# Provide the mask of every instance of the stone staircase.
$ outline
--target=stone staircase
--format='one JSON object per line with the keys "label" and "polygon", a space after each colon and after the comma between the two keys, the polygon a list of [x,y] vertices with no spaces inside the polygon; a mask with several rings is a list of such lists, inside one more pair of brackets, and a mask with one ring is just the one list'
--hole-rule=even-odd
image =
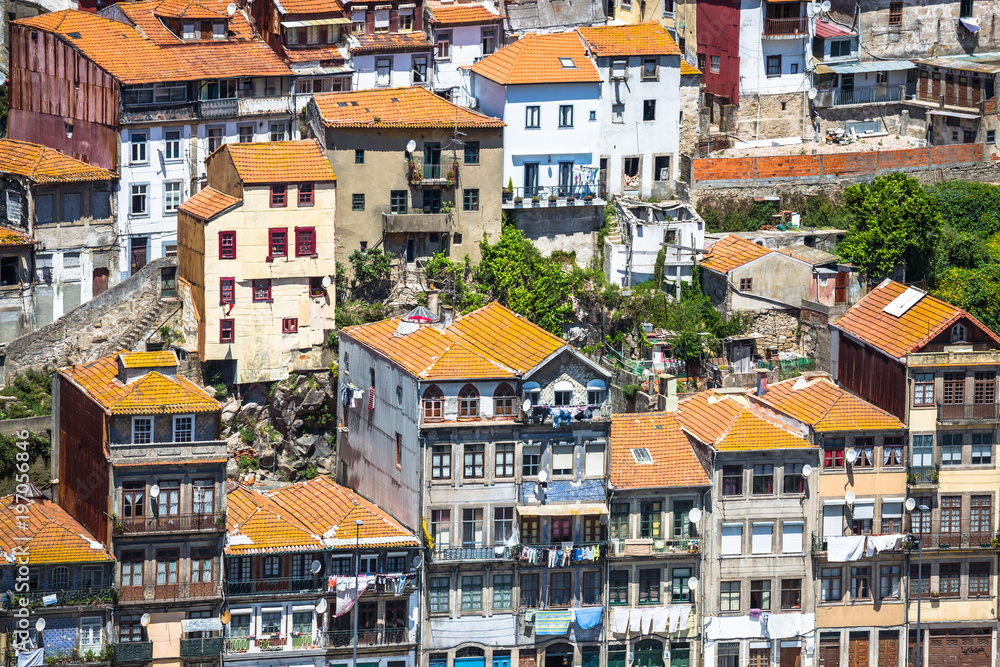
{"label": "stone staircase", "polygon": [[[158,330],[162,324],[172,318],[182,307],[181,299],[174,297],[161,298],[147,311],[142,316],[119,340],[117,348],[132,350],[137,343],[143,341]],[[165,310],[170,310],[166,316],[161,316]]]}

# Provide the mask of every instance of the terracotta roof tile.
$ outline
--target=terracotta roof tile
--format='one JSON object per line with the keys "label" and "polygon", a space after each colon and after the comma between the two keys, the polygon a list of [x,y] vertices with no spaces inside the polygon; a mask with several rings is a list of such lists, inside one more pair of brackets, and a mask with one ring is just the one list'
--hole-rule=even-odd
{"label": "terracotta roof tile", "polygon": [[681,63],[680,70],[681,76],[694,75],[701,75],[702,72],[682,58]]}
{"label": "terracotta roof tile", "polygon": [[499,128],[505,126],[501,120],[480,114],[447,101],[422,86],[319,94],[314,97],[326,127],[360,128],[379,127],[410,127],[467,128],[486,127]]}
{"label": "terracotta roof tile", "polygon": [[[226,8],[228,3],[221,0],[198,0],[197,6],[189,0],[143,0],[138,2],[123,3],[118,7],[139,29],[143,35],[158,45],[173,45],[188,44],[168,29],[160,17],[170,18],[172,14],[182,12],[186,9],[191,12],[204,13],[205,20],[229,18],[227,27],[228,33],[228,40],[249,41],[254,38],[253,29],[241,11],[228,18]],[[191,16],[185,16],[194,20],[201,20]]]}
{"label": "terracotta roof tile", "polygon": [[40,184],[68,182],[107,181],[116,179],[117,175],[111,171],[85,163],[58,151],[33,143],[2,139],[0,143],[0,172],[21,176]]}
{"label": "terracotta roof tile", "polygon": [[907,290],[905,285],[887,279],[871,291],[832,325],[867,343],[894,358],[902,358],[908,353],[916,351],[929,340],[962,317],[979,328],[996,343],[1000,345],[1000,338],[967,312],[929,295],[925,295],[898,318],[884,311],[885,307]]}
{"label": "terracotta roof tile", "polygon": [[340,48],[334,45],[329,45],[325,46],[290,49],[282,46],[285,59],[289,62],[296,63],[318,61],[333,61],[339,64],[345,64],[348,57]]}
{"label": "terracotta roof tile", "polygon": [[599,57],[610,56],[675,55],[681,55],[680,49],[665,28],[655,20],[649,22],[632,25],[585,27],[577,28],[595,56]]}
{"label": "terracotta roof tile", "polygon": [[[15,496],[11,495],[0,499],[0,564],[7,564],[3,556],[10,554],[15,547],[28,545],[30,561],[33,565],[65,563],[94,563],[114,561],[113,555],[102,545],[95,540],[94,536],[59,505],[43,498],[36,498],[26,503],[27,511],[22,513],[15,500]],[[17,537],[31,537],[30,541],[24,542]]]}
{"label": "terracotta roof tile", "polygon": [[153,13],[157,16],[167,18],[183,18],[197,20],[203,20],[224,19],[228,18],[225,6],[214,0],[162,0],[156,6]]}
{"label": "terracotta roof tile", "polygon": [[328,182],[335,181],[336,177],[325,154],[316,140],[301,140],[297,141],[222,144],[219,150],[228,152],[242,181],[247,184],[279,183],[290,182]]}
{"label": "terracotta roof tile", "polygon": [[704,254],[699,266],[722,273],[726,273],[768,254],[772,251],[762,246],[737,236],[730,234],[715,242]]}
{"label": "terracotta roof tile", "polygon": [[349,37],[351,45],[350,49],[352,53],[381,52],[426,51],[434,47],[423,32],[415,31],[410,33],[395,33],[371,35],[353,35]]}
{"label": "terracotta roof tile", "polygon": [[[473,64],[472,72],[503,85],[590,82],[601,82],[600,74],[586,53],[586,49],[577,32],[538,34],[529,33],[517,41]],[[561,59],[571,59],[572,67],[565,67]]]}
{"label": "terracotta roof tile", "polygon": [[293,15],[330,14],[339,13],[343,11],[343,4],[337,0],[280,0],[279,10],[284,16]]}
{"label": "terracotta roof tile", "polygon": [[161,350],[163,351],[141,352],[126,352],[121,354],[122,365],[126,368],[143,368],[166,367],[174,367],[178,366],[178,361],[174,352],[169,350]]}
{"label": "terracotta roof tile", "polygon": [[443,4],[436,2],[429,2],[425,5],[430,12],[430,21],[436,25],[446,26],[465,25],[471,25],[497,22],[504,18],[494,10],[491,3],[465,3]]}
{"label": "terracotta roof tile", "polygon": [[193,195],[180,206],[179,210],[203,221],[208,221],[231,208],[242,204],[242,199],[235,198],[208,186]]}
{"label": "terracotta roof tile", "polygon": [[818,432],[892,430],[903,429],[904,425],[896,417],[868,402],[840,388],[828,377],[809,378],[801,377],[769,385],[764,396],[757,397],[754,389],[749,394],[757,401],[812,427]]}
{"label": "terracotta roof tile", "polygon": [[[672,412],[654,412],[638,414],[613,414],[610,433],[611,451],[610,481],[616,489],[710,486],[711,482],[705,470]],[[637,448],[647,448],[652,458],[652,463],[637,463],[631,452]]]}
{"label": "terracotta roof tile", "polygon": [[330,549],[353,549],[358,533],[355,521],[360,518],[363,523],[359,532],[361,546],[401,547],[421,545],[419,539],[380,507],[324,476],[269,492],[263,492],[240,485],[227,492],[227,555],[290,551],[310,551]]}
{"label": "terracotta roof tile", "polygon": [[63,10],[20,20],[17,24],[53,33],[122,83],[133,84],[157,82],[186,81],[224,77],[273,76],[290,76],[291,72],[281,59],[261,40],[183,42],[168,46],[157,44],[157,39],[167,39],[161,34],[156,38],[148,36],[135,27],[91,13],[74,10]]}
{"label": "terracotta roof tile", "polygon": [[18,231],[2,227],[0,227],[0,245],[30,245],[34,243],[34,240],[28,235]]}
{"label": "terracotta roof tile", "polygon": [[525,373],[559,350],[567,347],[565,341],[539,327],[526,318],[504,307],[497,302],[491,303],[455,321],[448,329],[451,334],[459,338],[464,344],[504,365],[511,367],[520,373]]}
{"label": "terracotta roof tile", "polygon": [[681,401],[676,412],[677,420],[684,429],[698,440],[721,451],[743,451],[808,448],[813,446],[803,435],[764,413],[760,408],[753,409],[743,396],[734,396],[706,391]]}
{"label": "terracotta roof tile", "polygon": [[58,373],[74,382],[107,411],[111,414],[161,414],[218,412],[222,407],[198,386],[185,378],[178,376],[175,380],[155,371],[150,371],[140,378],[127,385],[118,380],[118,367],[116,354],[100,358],[87,364],[70,366],[58,369]]}
{"label": "terracotta roof tile", "polygon": [[822,39],[837,37],[844,37],[856,34],[850,30],[823,20],[817,19],[815,26],[815,37]]}

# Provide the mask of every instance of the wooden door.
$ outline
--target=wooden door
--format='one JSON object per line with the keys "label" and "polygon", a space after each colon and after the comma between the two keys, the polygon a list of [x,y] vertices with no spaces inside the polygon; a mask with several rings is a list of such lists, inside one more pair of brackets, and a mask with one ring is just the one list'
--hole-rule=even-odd
{"label": "wooden door", "polygon": [[898,631],[880,631],[878,639],[878,667],[897,667],[899,655],[899,636]]}
{"label": "wooden door", "polygon": [[933,72],[932,77],[931,94],[934,101],[938,100],[941,94],[941,74],[938,72]]}
{"label": "wooden door", "polygon": [[926,101],[929,97],[929,76],[927,71],[921,70],[919,74],[918,93],[918,98]]}
{"label": "wooden door", "polygon": [[849,640],[849,667],[869,667],[869,634],[867,633],[851,633]]}
{"label": "wooden door", "polygon": [[134,274],[143,268],[147,262],[147,246],[148,240],[144,237],[132,238],[131,253],[131,273]]}
{"label": "wooden door", "polygon": [[93,298],[98,296],[108,289],[109,279],[109,269],[105,268],[96,268],[93,272]]}
{"label": "wooden door", "polygon": [[670,667],[690,667],[690,648],[688,644],[684,643],[676,643],[671,646],[670,659]]}
{"label": "wooden door", "polygon": [[842,304],[847,302],[848,281],[849,273],[844,271],[838,271],[835,278],[835,304]]}
{"label": "wooden door", "polygon": [[521,650],[519,656],[519,667],[536,667],[536,653],[532,651]]}
{"label": "wooden door", "polygon": [[797,646],[793,647],[786,647],[784,646],[780,648],[780,658],[779,667],[801,667],[801,648]]}
{"label": "wooden door", "polygon": [[820,667],[840,667],[840,646],[839,639],[821,639],[820,643],[819,660]]}

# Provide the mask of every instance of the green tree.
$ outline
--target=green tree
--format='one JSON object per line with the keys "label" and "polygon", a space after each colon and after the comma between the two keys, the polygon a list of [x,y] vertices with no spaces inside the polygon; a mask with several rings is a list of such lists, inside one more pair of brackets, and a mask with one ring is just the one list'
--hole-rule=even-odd
{"label": "green tree", "polygon": [[385,295],[388,289],[391,267],[391,257],[380,248],[374,248],[363,251],[355,250],[348,258],[353,268],[352,297],[365,295],[371,299]]}
{"label": "green tree", "polygon": [[889,275],[897,266],[905,267],[907,279],[919,279],[927,276],[933,253],[941,231],[942,221],[936,202],[916,180],[901,173],[893,173],[876,178],[873,182],[853,185],[844,191],[845,202],[853,217],[848,234],[838,247],[840,256],[867,271],[871,282]]}

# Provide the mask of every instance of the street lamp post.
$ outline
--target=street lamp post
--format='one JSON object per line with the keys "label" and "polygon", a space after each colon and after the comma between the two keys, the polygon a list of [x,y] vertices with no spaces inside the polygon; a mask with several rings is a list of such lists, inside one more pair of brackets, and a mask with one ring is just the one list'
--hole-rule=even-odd
{"label": "street lamp post", "polygon": [[[917,632],[916,667],[922,667],[922,647],[921,622],[922,582],[922,541],[924,524],[923,519],[923,515],[919,520],[918,563]],[[911,498],[906,501],[906,508],[911,511],[911,536],[912,534],[912,522],[913,518],[912,511],[916,508],[922,513],[930,511],[928,505],[920,505],[918,508],[914,499]]]}
{"label": "street lamp post", "polygon": [[356,527],[356,551],[355,555],[356,559],[355,594],[355,598],[353,606],[353,633],[354,637],[353,648],[353,658],[352,667],[357,667],[358,631],[359,590],[360,568],[360,527],[364,524],[360,518],[355,521]]}

